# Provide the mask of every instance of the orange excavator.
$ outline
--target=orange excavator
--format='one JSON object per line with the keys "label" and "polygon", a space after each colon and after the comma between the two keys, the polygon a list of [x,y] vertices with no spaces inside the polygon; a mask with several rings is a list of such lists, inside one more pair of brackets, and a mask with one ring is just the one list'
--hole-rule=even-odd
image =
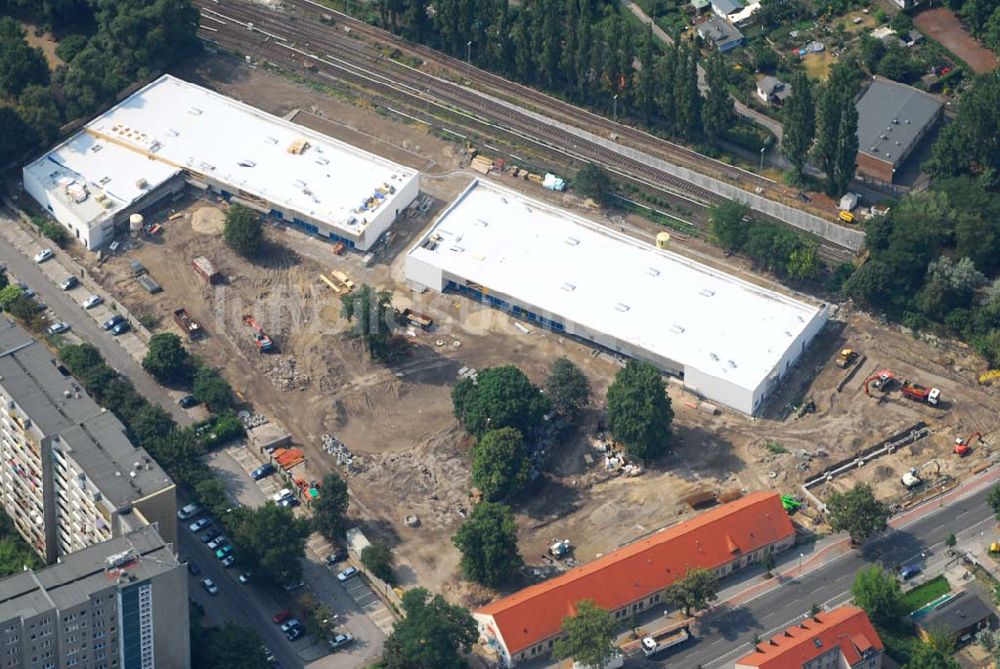
{"label": "orange excavator", "polygon": [[260,353],[267,353],[274,350],[274,343],[259,325],[251,315],[243,315],[243,322],[252,329],[255,343]]}
{"label": "orange excavator", "polygon": [[884,393],[888,392],[895,378],[894,373],[886,368],[873,374],[864,381],[864,390],[867,396],[871,397],[870,387],[880,390]]}
{"label": "orange excavator", "polygon": [[961,457],[965,457],[972,452],[971,444],[977,439],[982,441],[982,437],[980,432],[976,431],[966,438],[964,439],[960,437],[955,439],[954,453]]}

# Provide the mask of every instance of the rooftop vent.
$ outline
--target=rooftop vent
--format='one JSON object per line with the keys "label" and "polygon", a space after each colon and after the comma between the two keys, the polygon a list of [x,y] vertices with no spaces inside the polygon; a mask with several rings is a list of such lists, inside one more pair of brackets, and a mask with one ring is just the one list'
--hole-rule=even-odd
{"label": "rooftop vent", "polygon": [[190,109],[189,107],[188,113],[194,116],[200,116],[203,112],[203,110],[199,108],[195,107],[191,107]]}
{"label": "rooftop vent", "polygon": [[270,144],[274,145],[278,143],[278,140],[275,138],[270,136],[266,138],[266,142]]}
{"label": "rooftop vent", "polygon": [[630,306],[626,304],[620,302],[616,305],[615,309],[620,312],[627,312],[630,310]]}
{"label": "rooftop vent", "polygon": [[719,361],[719,357],[714,352],[709,354],[711,359],[714,361]]}
{"label": "rooftop vent", "polygon": [[577,287],[573,284],[568,282],[564,282],[562,285],[562,289],[565,291],[570,292],[574,291]]}
{"label": "rooftop vent", "polygon": [[489,223],[488,221],[481,219],[477,219],[476,224],[480,226],[481,227],[488,227]]}
{"label": "rooftop vent", "polygon": [[684,327],[677,324],[675,324],[671,326],[670,331],[673,333],[678,334],[682,334],[686,331]]}
{"label": "rooftop vent", "polygon": [[706,297],[710,297],[714,296],[715,292],[715,291],[708,289],[703,289],[699,291],[699,294]]}
{"label": "rooftop vent", "polygon": [[907,119],[903,122],[908,125],[912,122],[908,119]]}
{"label": "rooftop vent", "polygon": [[898,118],[893,118],[892,120],[892,124],[897,125],[899,124],[899,122]]}
{"label": "rooftop vent", "polygon": [[168,136],[173,137],[177,137],[180,133],[175,129],[170,128],[172,129],[168,129],[167,134]]}
{"label": "rooftop vent", "polygon": [[579,245],[580,241],[579,239],[572,237],[568,237],[566,240],[566,244],[570,245],[571,246],[575,246]]}
{"label": "rooftop vent", "polygon": [[651,267],[647,269],[647,273],[651,276],[655,277],[660,275],[660,270]]}

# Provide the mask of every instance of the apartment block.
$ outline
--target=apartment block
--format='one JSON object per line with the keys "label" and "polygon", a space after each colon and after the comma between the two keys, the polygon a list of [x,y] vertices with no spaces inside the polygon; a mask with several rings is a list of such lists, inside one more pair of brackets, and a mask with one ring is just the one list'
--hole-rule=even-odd
{"label": "apartment block", "polygon": [[0,318],[0,503],[26,541],[50,564],[61,557],[152,524],[167,543],[176,541],[176,494],[174,483],[145,450],[135,447],[128,439],[125,426],[84,392],[79,382],[51,356],[50,352],[18,325]]}
{"label": "apartment block", "polygon": [[152,527],[148,526],[123,536],[80,550],[39,571],[25,571],[0,580],[0,669],[53,669],[71,667],[82,669],[189,669],[190,653],[186,568]]}

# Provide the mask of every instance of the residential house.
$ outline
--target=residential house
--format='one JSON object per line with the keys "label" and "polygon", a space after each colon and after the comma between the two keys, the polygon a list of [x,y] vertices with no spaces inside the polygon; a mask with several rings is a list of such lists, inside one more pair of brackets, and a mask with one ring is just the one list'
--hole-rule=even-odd
{"label": "residential house", "polygon": [[791,86],[772,76],[765,76],[757,81],[756,88],[757,97],[767,104],[774,106],[782,106],[785,99],[791,94]]}
{"label": "residential house", "polygon": [[713,16],[697,26],[697,32],[702,39],[714,43],[721,53],[725,53],[736,48],[744,43],[744,36],[736,27],[724,19]]}

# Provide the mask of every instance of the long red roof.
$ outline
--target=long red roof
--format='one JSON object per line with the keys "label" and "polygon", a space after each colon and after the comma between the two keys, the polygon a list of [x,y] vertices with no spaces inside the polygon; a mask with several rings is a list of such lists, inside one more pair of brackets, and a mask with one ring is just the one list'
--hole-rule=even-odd
{"label": "long red roof", "polygon": [[838,645],[849,666],[857,664],[867,650],[883,650],[884,646],[864,611],[853,606],[843,606],[828,612],[818,614],[757,645],[753,652],[736,661],[736,667],[754,667],[758,669],[801,669],[805,664]]}
{"label": "long red roof", "polygon": [[559,633],[564,618],[575,613],[575,603],[588,598],[607,610],[615,610],[648,596],[667,587],[692,567],[714,569],[739,557],[794,535],[794,529],[777,493],[757,492],[713,509],[619,549],[592,562],[498,600],[475,612],[493,617],[509,653],[513,655]]}

